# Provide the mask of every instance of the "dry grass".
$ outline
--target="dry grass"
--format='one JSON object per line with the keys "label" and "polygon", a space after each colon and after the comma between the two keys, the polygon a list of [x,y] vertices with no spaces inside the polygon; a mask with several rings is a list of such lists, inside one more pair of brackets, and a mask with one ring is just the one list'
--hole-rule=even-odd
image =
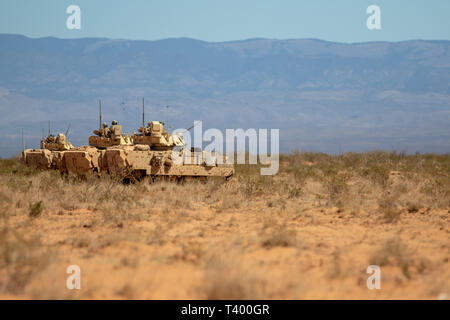
{"label": "dry grass", "polygon": [[0,268],[2,276],[0,279],[0,290],[16,294],[22,293],[24,288],[32,279],[38,275],[40,271],[48,265],[50,260],[50,253],[48,249],[41,241],[40,235],[24,235],[9,227],[7,222],[4,222],[0,230],[0,241],[1,245],[0,258]]}
{"label": "dry grass", "polygon": [[[0,190],[0,198],[13,200],[18,208],[28,203],[30,216],[39,216],[45,208],[49,210],[60,209],[71,211],[78,209],[90,209],[104,212],[140,209],[148,206],[159,208],[169,204],[167,210],[183,208],[192,209],[192,203],[203,203],[214,206],[218,211],[228,211],[240,208],[250,201],[274,195],[279,197],[275,202],[271,201],[268,206],[289,199],[312,196],[326,201],[328,205],[345,209],[354,206],[353,201],[362,200],[364,205],[374,202],[378,203],[383,214],[395,207],[392,203],[402,206],[415,206],[435,208],[447,208],[450,204],[450,155],[415,155],[409,156],[393,153],[374,152],[363,154],[346,154],[339,156],[332,156],[323,154],[297,153],[281,156],[281,162],[289,165],[282,166],[277,176],[260,176],[258,166],[237,165],[235,180],[227,184],[221,179],[213,179],[207,183],[191,181],[182,185],[168,182],[162,182],[152,185],[142,183],[131,185],[124,185],[106,176],[99,178],[90,175],[84,182],[72,177],[64,179],[59,177],[58,173],[53,171],[37,172],[23,166],[16,160],[1,160],[0,171],[3,184]],[[317,183],[323,191],[321,194],[308,194],[307,183]],[[398,172],[403,185],[399,185],[389,172]]]}
{"label": "dry grass", "polygon": [[290,228],[284,223],[282,224],[271,227],[269,231],[264,230],[262,234],[262,246],[266,248],[279,247],[288,247],[296,245],[297,238],[296,237],[296,231]]}
{"label": "dry grass", "polygon": [[[237,165],[235,176],[228,183],[221,179],[212,179],[206,182],[192,180],[181,184],[162,181],[152,184],[145,182],[125,185],[107,176],[88,176],[82,180],[72,177],[61,177],[56,171],[38,171],[25,167],[15,159],[0,160],[0,294],[38,297],[61,297],[61,291],[51,289],[53,270],[57,269],[63,279],[66,265],[76,263],[100,276],[92,276],[84,283],[93,283],[79,296],[87,298],[209,298],[213,299],[272,298],[373,297],[356,281],[348,280],[371,264],[398,268],[406,279],[424,290],[411,297],[421,297],[422,292],[448,292],[448,265],[448,214],[450,207],[450,155],[407,155],[400,153],[374,152],[333,156],[324,154],[295,152],[281,157],[279,174],[272,176],[260,176],[258,166]],[[439,273],[445,279],[428,288],[425,279]],[[102,277],[109,275],[115,279],[124,279],[115,286],[108,286]],[[37,287],[41,274],[50,277],[45,288]],[[411,291],[406,287],[397,291],[407,295]]]}
{"label": "dry grass", "polygon": [[423,273],[429,266],[429,262],[425,259],[414,259],[411,250],[397,237],[393,237],[395,238],[388,239],[374,254],[371,259],[372,264],[383,266],[391,265],[396,266],[400,269],[405,277],[411,278],[411,273],[413,270],[419,273]]}
{"label": "dry grass", "polygon": [[398,221],[400,218],[400,211],[397,207],[397,196],[393,195],[385,194],[384,193],[378,201],[379,211],[383,214],[383,217],[386,222],[391,223]]}
{"label": "dry grass", "polygon": [[256,299],[263,293],[263,284],[261,280],[256,278],[254,274],[252,274],[250,270],[246,270],[240,263],[241,257],[239,255],[243,253],[230,252],[230,255],[214,255],[206,260],[206,279],[205,294],[207,299],[217,300],[222,299],[229,299],[233,300],[246,299]]}

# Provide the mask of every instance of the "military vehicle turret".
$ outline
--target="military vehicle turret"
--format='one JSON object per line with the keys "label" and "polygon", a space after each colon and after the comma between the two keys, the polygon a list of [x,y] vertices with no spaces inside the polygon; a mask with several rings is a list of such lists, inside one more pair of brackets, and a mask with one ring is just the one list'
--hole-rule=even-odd
{"label": "military vehicle turret", "polygon": [[74,146],[68,141],[67,141],[66,137],[63,133],[59,133],[56,137],[51,134],[46,138],[41,140],[40,147],[42,149],[47,149],[53,151],[66,151],[74,148]]}
{"label": "military vehicle turret", "polygon": [[167,132],[164,128],[164,122],[160,121],[149,121],[147,127],[142,126],[137,130],[141,133],[132,135],[133,144],[138,144],[149,145],[154,150],[170,150],[176,147],[182,147],[186,146],[181,134],[171,134]]}
{"label": "military vehicle turret", "polygon": [[89,137],[89,145],[101,149],[105,149],[112,146],[119,145],[132,145],[133,143],[131,137],[127,134],[122,134],[122,126],[118,124],[116,120],[113,120],[111,124],[110,128],[108,128],[106,123],[103,123],[100,129],[92,131],[95,135]]}

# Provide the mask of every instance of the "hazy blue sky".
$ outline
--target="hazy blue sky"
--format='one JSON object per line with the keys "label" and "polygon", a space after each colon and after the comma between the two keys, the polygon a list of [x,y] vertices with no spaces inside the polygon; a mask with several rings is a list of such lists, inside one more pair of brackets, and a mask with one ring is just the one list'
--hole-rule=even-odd
{"label": "hazy blue sky", "polygon": [[[54,36],[63,38],[100,37],[152,40],[171,37],[187,37],[210,41],[236,40],[259,37],[286,39],[287,38],[318,38],[331,41],[350,42],[360,42],[380,40],[395,41],[414,39],[450,39],[450,0],[265,0],[122,0],[0,0],[0,33],[8,33],[21,34],[32,37]],[[366,9],[371,3],[381,7],[381,30],[368,30],[366,26]],[[72,4],[77,4],[81,9],[81,30],[67,30],[66,25],[67,14],[65,9]]]}

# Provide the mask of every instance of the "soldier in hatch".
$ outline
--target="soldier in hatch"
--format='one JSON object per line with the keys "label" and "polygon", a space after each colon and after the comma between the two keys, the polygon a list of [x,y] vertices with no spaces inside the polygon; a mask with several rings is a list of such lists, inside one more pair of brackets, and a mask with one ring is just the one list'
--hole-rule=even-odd
{"label": "soldier in hatch", "polygon": [[116,120],[113,120],[109,129],[111,138],[113,142],[117,143],[115,144],[120,144],[122,133],[122,126],[118,124]]}
{"label": "soldier in hatch", "polygon": [[148,122],[147,127],[142,127],[138,128],[138,131],[142,133],[142,134],[146,136],[150,136],[151,134],[151,129],[150,131],[151,126],[151,122]]}
{"label": "soldier in hatch", "polygon": [[110,130],[107,125],[108,124],[104,122],[103,124],[102,122],[102,127],[98,130],[94,130],[93,133],[101,137],[104,137],[109,138],[110,136]]}
{"label": "soldier in hatch", "polygon": [[122,128],[120,124],[119,126],[116,120],[113,120],[109,129],[111,135],[115,135],[118,136],[122,134],[121,129],[122,131]]}
{"label": "soldier in hatch", "polygon": [[49,135],[46,140],[48,140],[45,142],[50,143],[54,143],[56,142],[56,138],[53,134],[49,134]]}

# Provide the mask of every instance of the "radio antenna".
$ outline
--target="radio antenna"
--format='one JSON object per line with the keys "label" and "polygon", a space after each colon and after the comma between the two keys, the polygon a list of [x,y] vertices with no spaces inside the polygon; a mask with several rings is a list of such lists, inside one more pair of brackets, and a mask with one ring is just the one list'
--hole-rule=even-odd
{"label": "radio antenna", "polygon": [[144,96],[142,99],[142,127],[145,128],[145,107]]}
{"label": "radio antenna", "polygon": [[99,128],[103,127],[102,126],[102,117],[101,104],[101,100],[99,100]]}
{"label": "radio antenna", "polygon": [[203,120],[201,120],[195,123],[187,129],[180,134],[183,134],[189,131],[196,126],[201,123],[202,123]]}
{"label": "radio antenna", "polygon": [[24,131],[22,127],[22,150],[24,151],[25,150],[24,137]]}

